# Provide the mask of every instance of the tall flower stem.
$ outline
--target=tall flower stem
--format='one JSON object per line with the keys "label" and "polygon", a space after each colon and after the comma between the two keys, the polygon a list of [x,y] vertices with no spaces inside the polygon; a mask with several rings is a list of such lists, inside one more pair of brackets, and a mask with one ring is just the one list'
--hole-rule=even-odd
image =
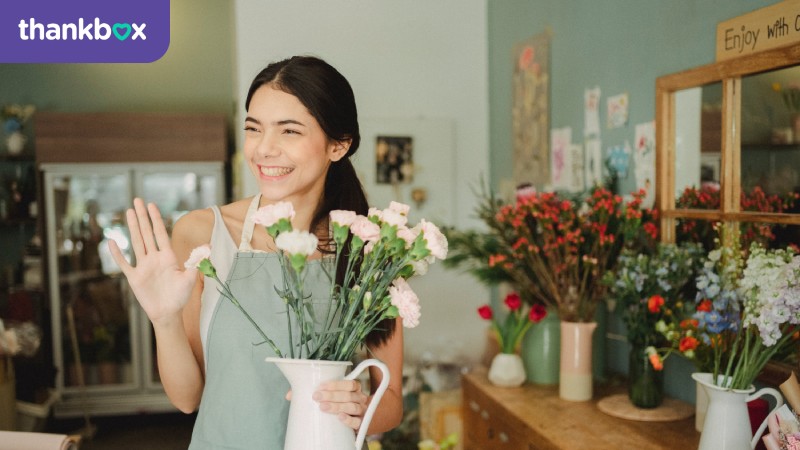
{"label": "tall flower stem", "polygon": [[218,283],[221,288],[217,291],[230,300],[233,305],[241,312],[256,329],[264,340],[272,349],[279,358],[284,356],[275,344],[263,331],[253,319],[241,305],[231,292],[226,284],[221,282],[221,281],[215,273],[213,276],[214,280]]}

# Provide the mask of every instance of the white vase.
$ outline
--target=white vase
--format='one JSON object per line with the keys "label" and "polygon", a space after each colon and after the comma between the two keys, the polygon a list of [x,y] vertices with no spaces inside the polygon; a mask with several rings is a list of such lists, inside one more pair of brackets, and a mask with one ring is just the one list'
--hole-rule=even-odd
{"label": "white vase", "polygon": [[706,391],[702,384],[698,381],[696,381],[695,414],[695,427],[697,432],[702,432],[709,401]]}
{"label": "white vase", "polygon": [[712,383],[713,377],[712,373],[693,373],[692,378],[702,385],[708,395],[709,401],[698,450],[752,450],[757,443],[767,424],[767,419],[760,425],[754,436],[751,430],[751,425],[747,408],[747,402],[765,395],[772,395],[776,400],[776,408],[783,404],[783,399],[777,390],[770,388],[764,388],[755,392],[755,386],[745,390],[737,390],[720,387]]}
{"label": "white vase", "polygon": [[[366,432],[375,410],[388,385],[390,373],[386,365],[376,359],[369,359],[362,362],[345,377],[345,372],[351,362],[326,361],[269,357],[265,361],[275,363],[290,383],[292,393],[284,446],[284,450],[360,450],[366,436]],[[343,379],[351,380],[356,378],[361,372],[372,365],[382,371],[382,381],[365,413],[357,434],[338,419],[337,415],[321,411],[317,402],[311,397],[320,384],[329,381]]]}
{"label": "white vase", "polygon": [[526,377],[525,371],[522,359],[519,355],[515,354],[499,353],[493,358],[488,375],[489,381],[495,385],[505,387],[518,387],[525,381]]}
{"label": "white vase", "polygon": [[23,133],[19,131],[15,131],[8,136],[6,140],[7,148],[9,155],[16,156],[20,154],[24,149],[25,144],[27,139]]}

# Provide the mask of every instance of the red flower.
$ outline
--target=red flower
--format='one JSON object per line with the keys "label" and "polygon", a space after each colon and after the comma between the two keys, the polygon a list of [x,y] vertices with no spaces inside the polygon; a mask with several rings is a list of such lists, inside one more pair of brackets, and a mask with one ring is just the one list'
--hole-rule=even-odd
{"label": "red flower", "polygon": [[711,312],[713,307],[712,304],[711,300],[708,299],[704,299],[698,304],[697,309],[698,312]]}
{"label": "red flower", "polygon": [[485,305],[478,308],[478,312],[481,318],[487,320],[491,320],[493,316],[493,314],[492,310],[489,305]]}
{"label": "red flower", "polygon": [[679,351],[684,352],[688,350],[693,350],[698,347],[699,342],[696,338],[689,336],[681,338],[679,345]]}
{"label": "red flower", "polygon": [[546,317],[547,311],[544,305],[537,303],[532,306],[529,315],[529,320],[534,323],[538,323]]}
{"label": "red flower", "polygon": [[517,293],[512,292],[506,296],[504,301],[506,305],[511,311],[515,311],[519,309],[522,304],[521,299]]}
{"label": "red flower", "polygon": [[696,319],[686,319],[680,322],[680,327],[684,329],[692,327],[693,328],[697,328],[699,325],[699,321]]}
{"label": "red flower", "polygon": [[654,313],[658,313],[661,308],[665,302],[664,298],[659,295],[652,295],[648,300],[648,308],[649,312]]}

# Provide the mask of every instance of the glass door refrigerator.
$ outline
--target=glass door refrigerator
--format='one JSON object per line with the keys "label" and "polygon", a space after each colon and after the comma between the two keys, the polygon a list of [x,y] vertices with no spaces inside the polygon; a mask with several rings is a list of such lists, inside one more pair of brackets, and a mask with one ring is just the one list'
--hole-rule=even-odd
{"label": "glass door refrigerator", "polygon": [[50,298],[54,364],[58,370],[55,388],[62,398],[55,406],[55,416],[108,415],[173,411],[158,379],[152,326],[137,302],[108,249],[108,242],[113,239],[131,261],[132,255],[125,214],[135,196],[157,204],[169,230],[179,217],[189,211],[223,203],[225,189],[224,166],[222,162],[159,163],[49,163],[41,165],[44,193],[44,212],[47,248],[47,283]]}

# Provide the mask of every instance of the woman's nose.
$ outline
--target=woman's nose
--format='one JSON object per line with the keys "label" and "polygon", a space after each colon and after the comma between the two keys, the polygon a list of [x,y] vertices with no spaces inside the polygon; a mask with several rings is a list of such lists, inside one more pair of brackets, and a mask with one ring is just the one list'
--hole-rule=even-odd
{"label": "woman's nose", "polygon": [[264,157],[276,156],[280,154],[280,145],[276,135],[268,131],[264,131],[264,136],[257,148],[258,154]]}

